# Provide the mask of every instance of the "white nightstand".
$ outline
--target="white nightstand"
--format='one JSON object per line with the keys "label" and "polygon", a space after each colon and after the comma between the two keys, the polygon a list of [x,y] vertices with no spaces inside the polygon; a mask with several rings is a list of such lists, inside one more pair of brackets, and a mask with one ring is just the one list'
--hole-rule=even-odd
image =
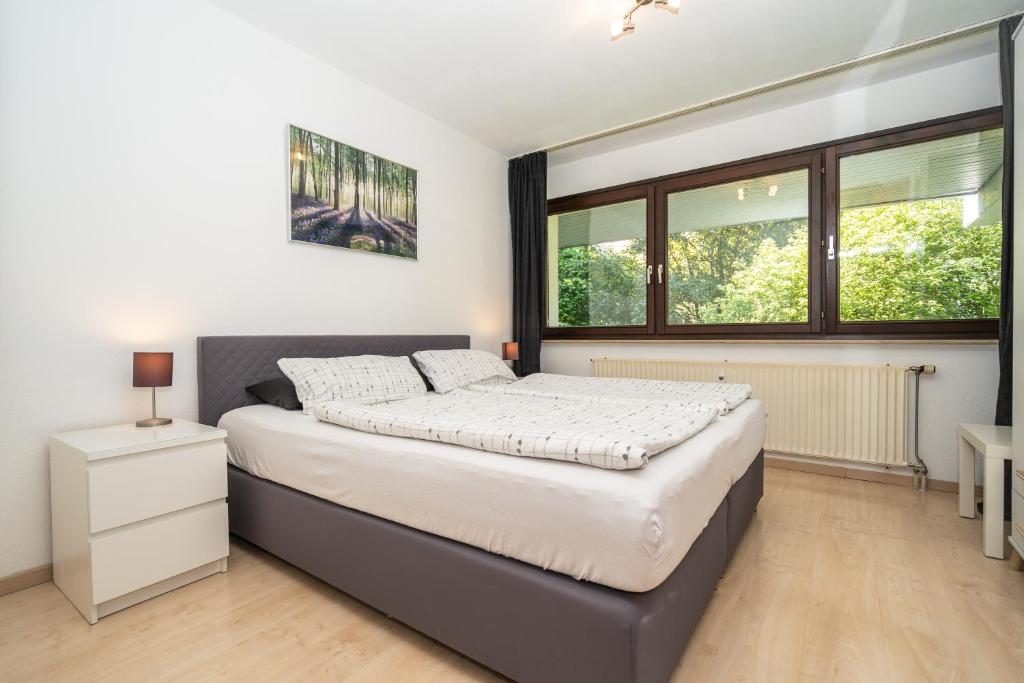
{"label": "white nightstand", "polygon": [[162,427],[139,428],[131,424],[61,433],[50,437],[52,529],[54,582],[91,624],[104,616],[215,573],[227,571],[228,541],[226,431],[178,419]]}

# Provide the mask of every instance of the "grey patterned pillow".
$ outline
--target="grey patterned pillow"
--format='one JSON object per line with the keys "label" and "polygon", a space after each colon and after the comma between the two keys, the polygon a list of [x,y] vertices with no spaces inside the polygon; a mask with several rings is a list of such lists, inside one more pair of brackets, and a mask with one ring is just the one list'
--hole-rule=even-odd
{"label": "grey patterned pillow", "polygon": [[415,360],[437,393],[445,393],[467,385],[488,380],[496,382],[516,382],[516,377],[505,363],[494,354],[478,350],[458,349],[456,350],[420,351],[413,354]]}
{"label": "grey patterned pillow", "polygon": [[304,414],[310,414],[318,402],[333,400],[344,400],[362,404],[370,404],[413,397],[426,394],[426,386],[409,358],[405,356],[399,357],[365,355],[333,358],[283,358],[278,360],[279,369],[294,383],[298,399],[302,402]]}

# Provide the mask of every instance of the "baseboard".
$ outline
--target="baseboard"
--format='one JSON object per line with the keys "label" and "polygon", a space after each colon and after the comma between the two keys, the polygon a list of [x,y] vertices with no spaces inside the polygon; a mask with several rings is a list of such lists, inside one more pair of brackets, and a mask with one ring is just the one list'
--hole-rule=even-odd
{"label": "baseboard", "polygon": [[0,578],[0,596],[6,595],[17,591],[47,582],[52,580],[52,564],[42,566],[16,573],[6,577]]}
{"label": "baseboard", "polygon": [[[837,465],[801,461],[765,456],[765,466],[780,469],[784,469],[827,476],[874,482],[900,486],[913,487],[913,475],[890,472],[881,472]],[[959,489],[959,482],[933,479],[929,478],[927,482],[927,487],[932,490],[943,492],[958,493]],[[975,495],[981,495],[982,487],[976,486]]]}

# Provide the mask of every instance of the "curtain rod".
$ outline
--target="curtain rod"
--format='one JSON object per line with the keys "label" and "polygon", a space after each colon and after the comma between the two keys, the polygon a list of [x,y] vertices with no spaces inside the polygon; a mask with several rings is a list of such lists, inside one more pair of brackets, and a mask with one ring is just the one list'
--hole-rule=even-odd
{"label": "curtain rod", "polygon": [[1018,11],[918,40],[905,43],[889,48],[759,86],[655,116],[565,141],[536,151],[553,152],[674,119],[705,110],[779,90],[790,86],[844,72],[854,68],[871,64],[887,59],[982,33],[996,28],[1001,21],[1024,13]]}

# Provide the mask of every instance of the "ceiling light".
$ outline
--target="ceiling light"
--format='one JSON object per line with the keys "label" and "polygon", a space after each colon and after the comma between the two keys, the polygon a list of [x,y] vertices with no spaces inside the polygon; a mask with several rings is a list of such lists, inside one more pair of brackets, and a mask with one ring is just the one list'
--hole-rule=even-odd
{"label": "ceiling light", "polygon": [[635,31],[635,25],[625,18],[611,20],[611,38],[613,41]]}
{"label": "ceiling light", "polygon": [[681,0],[635,0],[632,8],[625,13],[621,19],[616,19],[611,22],[611,38],[613,41],[635,31],[635,25],[632,21],[632,16],[640,7],[654,3],[656,7],[666,10],[673,13],[678,13],[681,4]]}

